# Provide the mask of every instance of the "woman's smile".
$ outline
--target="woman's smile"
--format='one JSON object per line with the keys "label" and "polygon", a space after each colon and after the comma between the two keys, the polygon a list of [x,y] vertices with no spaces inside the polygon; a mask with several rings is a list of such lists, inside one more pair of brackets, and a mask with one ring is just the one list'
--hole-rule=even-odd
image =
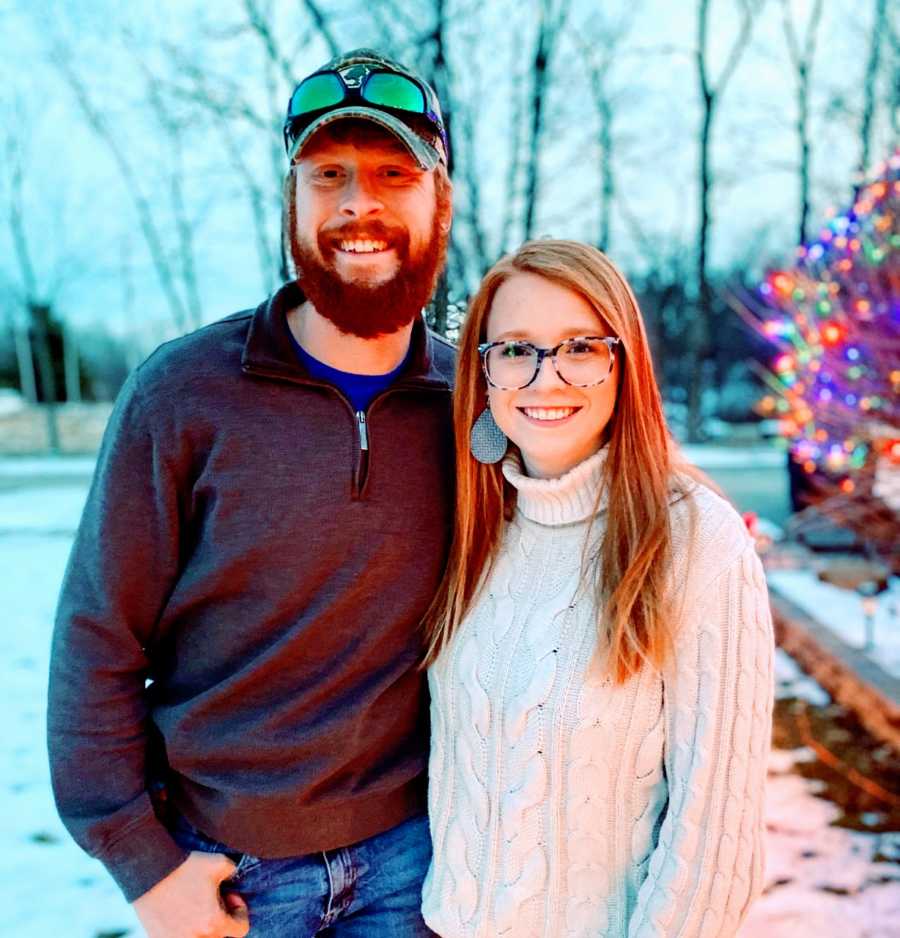
{"label": "woman's smile", "polygon": [[540,426],[557,427],[568,423],[582,408],[578,406],[549,406],[545,407],[531,406],[521,406],[517,408],[530,423]]}

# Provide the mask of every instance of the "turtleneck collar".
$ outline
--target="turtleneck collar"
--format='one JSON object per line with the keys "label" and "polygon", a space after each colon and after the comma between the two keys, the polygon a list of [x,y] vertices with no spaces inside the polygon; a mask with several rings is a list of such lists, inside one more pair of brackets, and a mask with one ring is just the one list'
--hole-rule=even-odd
{"label": "turtleneck collar", "polygon": [[604,485],[598,505],[598,489],[602,486],[604,468],[609,446],[605,446],[558,478],[550,479],[533,478],[525,474],[519,453],[512,448],[503,461],[502,470],[505,477],[517,490],[517,508],[528,519],[545,525],[559,525],[585,521],[595,513],[606,509],[607,493]]}

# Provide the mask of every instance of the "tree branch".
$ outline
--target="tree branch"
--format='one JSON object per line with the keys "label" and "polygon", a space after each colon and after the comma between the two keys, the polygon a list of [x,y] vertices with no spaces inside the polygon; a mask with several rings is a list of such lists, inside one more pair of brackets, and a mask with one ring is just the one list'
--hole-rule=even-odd
{"label": "tree branch", "polygon": [[119,142],[102,115],[95,107],[81,78],[73,67],[68,51],[56,40],[51,55],[54,64],[64,76],[89,126],[95,134],[107,147],[122,177],[136,210],[140,227],[149,249],[153,266],[176,325],[180,331],[185,331],[187,326],[187,314],[182,300],[178,293],[149,201],[140,191],[136,173]]}
{"label": "tree branch", "polygon": [[261,13],[255,0],[244,0],[244,7],[250,26],[261,41],[270,60],[278,66],[289,85],[293,83],[293,71],[290,64],[282,54],[272,32],[270,23]]}

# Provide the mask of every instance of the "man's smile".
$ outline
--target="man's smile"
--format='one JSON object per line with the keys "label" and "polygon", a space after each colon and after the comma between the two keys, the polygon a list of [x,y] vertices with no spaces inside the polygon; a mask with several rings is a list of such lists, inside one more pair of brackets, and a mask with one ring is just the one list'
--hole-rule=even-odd
{"label": "man's smile", "polygon": [[338,250],[345,253],[360,254],[370,254],[384,252],[390,249],[387,242],[379,240],[364,240],[343,240],[338,243]]}

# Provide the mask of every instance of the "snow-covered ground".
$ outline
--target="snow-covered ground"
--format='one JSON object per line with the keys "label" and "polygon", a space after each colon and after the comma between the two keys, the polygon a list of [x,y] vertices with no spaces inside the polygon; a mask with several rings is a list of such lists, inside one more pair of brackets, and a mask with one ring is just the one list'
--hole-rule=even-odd
{"label": "snow-covered ground", "polygon": [[866,628],[862,597],[856,593],[819,580],[814,571],[803,569],[770,569],[767,573],[768,584],[832,631],[848,645],[859,650],[863,650],[887,672],[900,679],[900,577],[891,577],[887,590],[875,598],[872,632],[873,644],[871,650],[866,650]]}
{"label": "snow-covered ground", "polygon": [[777,445],[761,444],[750,446],[732,447],[715,444],[683,444],[680,448],[683,455],[692,463],[705,470],[721,468],[746,468],[751,469],[785,467],[787,458],[785,450]]}
{"label": "snow-covered ground", "polygon": [[32,457],[10,457],[0,458],[0,477],[20,479],[43,475],[84,477],[92,474],[96,461],[94,456],[36,456]]}
{"label": "snow-covered ground", "polygon": [[[766,888],[752,908],[738,938],[898,938],[900,934],[900,832],[877,835],[831,826],[841,813],[838,806],[818,796],[825,784],[792,771],[795,764],[816,760],[815,752],[805,747],[794,750],[772,750],[766,790]],[[776,695],[779,699],[799,698],[814,706],[825,706],[831,701],[828,693],[799,669],[794,660],[778,648],[775,661]],[[876,853],[893,858],[893,862],[875,862]]]}
{"label": "snow-covered ground", "polygon": [[[56,813],[51,795],[45,743],[46,689],[53,610],[71,543],[71,533],[61,533],[65,516],[62,511],[56,533],[0,534],[0,568],[3,572],[1,604],[7,624],[0,632],[0,681],[7,714],[0,740],[0,790],[3,796],[0,827],[0,892],[6,895],[6,932],[19,938],[47,938],[56,934],[73,938],[94,938],[101,934],[140,934],[135,916],[100,863],[85,856],[70,839]],[[43,525],[49,522],[47,504],[65,504],[59,499],[42,500],[43,491],[33,490],[21,501],[33,506],[35,516]],[[11,523],[9,492],[0,496],[0,527],[8,532]]]}
{"label": "snow-covered ground", "polygon": [[[738,938],[897,938],[900,933],[900,862],[900,834],[872,835],[830,825],[841,812],[834,804],[817,796],[818,783],[791,771],[794,763],[816,758],[813,752],[804,748],[792,751],[774,750],[770,762],[766,796],[766,890],[752,907]],[[874,862],[877,851],[894,857],[894,862]]]}
{"label": "snow-covered ground", "polygon": [[[8,484],[0,493],[0,603],[7,625],[0,633],[0,687],[6,701],[7,718],[0,739],[0,789],[4,796],[0,820],[0,875],[6,907],[4,932],[17,938],[45,938],[57,934],[72,938],[95,938],[141,934],[134,915],[100,864],[84,855],[69,839],[53,807],[44,739],[46,681],[53,609],[87,484],[73,468],[71,481],[49,467],[47,487],[33,482],[17,487],[9,463],[0,462],[0,474]],[[900,835],[865,834],[832,826],[839,808],[817,796],[818,784],[792,771],[794,763],[815,757],[809,750],[773,752],[767,792],[767,891],[754,906],[739,938],[899,938],[900,928],[900,863],[873,862],[876,849],[900,861]],[[828,703],[828,695],[780,651],[777,660],[778,696],[801,697],[816,707]]]}

